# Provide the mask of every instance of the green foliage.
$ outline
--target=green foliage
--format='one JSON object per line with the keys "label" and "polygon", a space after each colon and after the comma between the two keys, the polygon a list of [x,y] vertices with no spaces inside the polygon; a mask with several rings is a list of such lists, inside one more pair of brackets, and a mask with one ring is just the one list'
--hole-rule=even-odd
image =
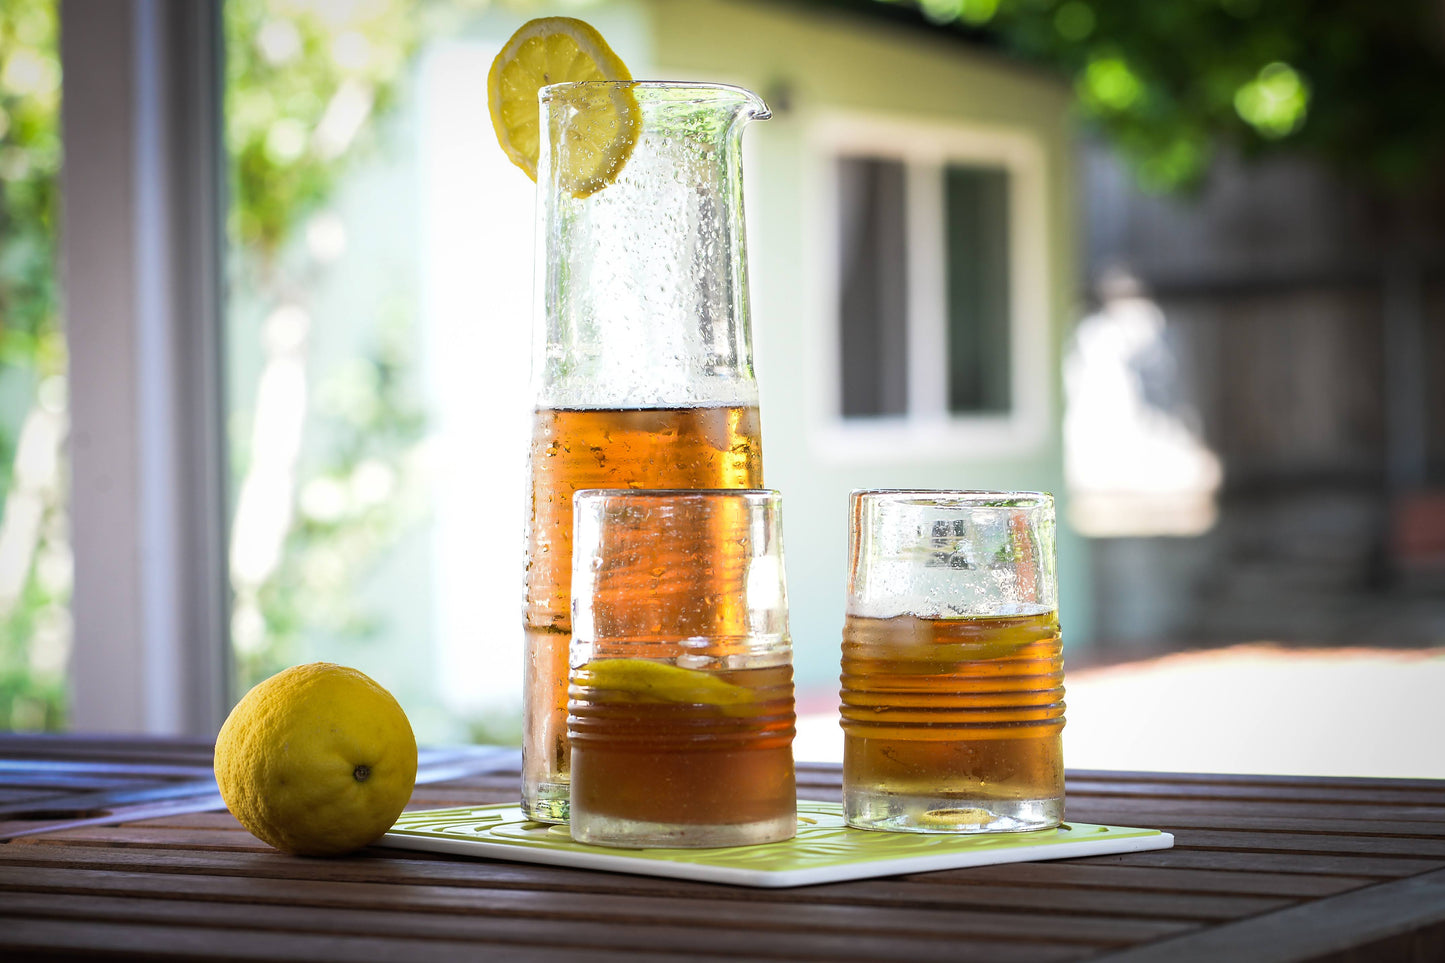
{"label": "green foliage", "polygon": [[228,0],[224,6],[226,49],[225,133],[232,164],[233,202],[230,207],[230,238],[264,260],[273,258],[291,230],[322,203],[351,154],[354,139],[372,135],[367,118],[385,109],[395,96],[397,82],[418,38],[414,5],[387,1],[326,3],[315,0]]}
{"label": "green foliage", "polygon": [[365,641],[383,628],[374,615],[355,606],[359,587],[384,550],[395,543],[420,514],[409,495],[417,489],[408,456],[425,429],[425,415],[411,394],[407,376],[412,368],[412,329],[407,309],[393,304],[381,328],[379,342],[370,353],[338,368],[318,385],[315,419],[330,444],[319,464],[311,467],[300,489],[298,509],[277,568],[257,592],[257,609],[265,624],[260,644],[236,645],[240,691],[294,663],[303,655],[298,642],[304,634],[320,631],[352,641]]}
{"label": "green foliage", "polygon": [[[228,0],[225,6],[226,70],[226,136],[233,192],[228,229],[237,284],[268,314],[284,304],[303,306],[320,266],[296,242],[306,221],[324,207],[347,168],[376,145],[379,115],[393,102],[421,32],[418,5],[375,0],[344,4],[305,0]],[[406,455],[424,433],[424,419],[407,386],[412,308],[393,304],[381,322],[380,341],[372,351],[324,374],[315,388],[316,404],[307,412],[308,434],[323,441],[325,452],[298,465],[294,512],[279,559],[260,585],[237,584],[235,642],[239,692],[302,656],[302,638],[318,632],[358,643],[378,634],[377,618],[356,605],[362,579],[409,523],[400,490],[378,499],[355,496],[380,477],[399,490],[407,480]],[[237,437],[232,456],[233,474],[240,482],[255,454],[246,447],[268,440]]]}
{"label": "green foliage", "polygon": [[1308,152],[1361,179],[1387,189],[1408,189],[1437,172],[1445,159],[1445,25],[1440,4],[1424,0],[942,0],[919,0],[918,5],[929,18],[987,36],[1011,52],[1070,74],[1084,115],[1102,130],[1131,162],[1143,187],[1168,191],[1198,183],[1219,144],[1233,144],[1250,156],[1284,148]]}
{"label": "green foliage", "polygon": [[[0,411],[0,492],[9,493],[13,488],[15,455],[21,427],[45,378],[64,376],[66,359],[59,319],[56,274],[58,176],[61,160],[59,120],[60,88],[56,0],[6,0],[0,7],[0,384],[6,387]],[[68,565],[68,549],[64,544],[63,504],[59,491],[40,492],[41,527],[34,545],[16,537],[0,544],[7,552],[29,553],[29,558],[7,559],[11,564],[22,563],[26,572],[19,596],[0,608],[0,729],[53,729],[63,725],[66,709],[63,665],[69,638],[65,612],[69,596],[68,577],[43,579],[36,570],[37,558],[63,556],[62,566]]]}
{"label": "green foliage", "polygon": [[[61,159],[59,121],[60,81],[55,0],[8,0],[0,9],[0,378],[34,384],[44,375],[65,373],[64,343],[59,330],[55,276],[58,180]],[[0,412],[0,488],[8,488],[18,422],[15,412]]]}
{"label": "green foliage", "polygon": [[44,652],[36,648],[37,637],[47,634],[43,624],[47,619],[64,618],[62,606],[68,601],[68,593],[58,598],[33,575],[28,580],[23,594],[8,617],[0,622],[0,730],[40,731],[64,728],[69,700],[62,666],[54,663],[36,666],[34,656]]}

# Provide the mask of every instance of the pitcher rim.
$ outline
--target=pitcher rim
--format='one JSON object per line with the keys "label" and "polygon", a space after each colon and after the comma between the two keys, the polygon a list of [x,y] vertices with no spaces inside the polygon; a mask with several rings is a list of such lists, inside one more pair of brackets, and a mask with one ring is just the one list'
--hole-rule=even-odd
{"label": "pitcher rim", "polygon": [[[627,80],[623,81],[578,81],[549,84],[540,88],[538,92],[539,105],[548,103],[556,94],[565,90],[585,88],[615,88],[709,92],[719,95],[726,94],[751,107],[749,115],[752,120],[766,120],[772,118],[772,112],[760,95],[739,85],[698,81]],[[700,104],[719,97],[698,96],[684,102]]]}

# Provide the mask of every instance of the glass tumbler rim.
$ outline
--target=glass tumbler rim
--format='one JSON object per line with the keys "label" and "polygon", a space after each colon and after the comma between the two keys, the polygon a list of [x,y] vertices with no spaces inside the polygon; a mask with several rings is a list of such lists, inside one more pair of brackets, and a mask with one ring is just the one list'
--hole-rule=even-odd
{"label": "glass tumbler rim", "polygon": [[874,500],[888,500],[918,507],[935,506],[949,508],[987,509],[1048,509],[1055,505],[1055,496],[1049,492],[1029,490],[940,489],[897,488],[866,488],[851,490],[850,497],[853,501]]}
{"label": "glass tumbler rim", "polygon": [[738,488],[688,489],[589,488],[576,490],[573,495],[574,503],[585,500],[635,498],[643,499],[664,498],[675,500],[685,498],[699,500],[710,500],[722,497],[734,498],[739,497],[752,501],[764,502],[781,500],[781,492],[775,489],[742,489]]}

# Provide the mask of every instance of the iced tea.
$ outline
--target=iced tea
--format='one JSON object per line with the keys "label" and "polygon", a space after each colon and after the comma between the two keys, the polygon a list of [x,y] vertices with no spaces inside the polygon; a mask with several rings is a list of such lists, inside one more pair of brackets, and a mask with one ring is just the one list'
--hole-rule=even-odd
{"label": "iced tea", "polygon": [[1031,829],[1056,824],[1062,814],[1063,768],[1060,734],[1064,723],[1063,659],[1056,612],[935,619],[904,615],[887,618],[846,617],[842,661],[842,724],[845,731],[844,783],[849,787],[849,823],[887,829],[893,824],[915,831],[964,832],[986,829]]}
{"label": "iced tea", "polygon": [[527,541],[525,622],[526,638],[523,768],[523,807],[534,820],[563,821],[567,818],[569,763],[566,720],[569,644],[571,633],[572,497],[577,490],[591,488],[691,489],[757,488],[763,483],[758,412],[755,407],[700,407],[657,409],[542,409],[535,412],[531,455],[531,505]]}
{"label": "iced tea", "polygon": [[791,746],[794,730],[792,673],[789,665],[731,671],[690,670],[655,662],[645,664],[653,671],[632,672],[643,660],[617,659],[592,663],[574,670],[570,718],[573,784],[572,821],[574,838],[588,842],[593,832],[604,840],[625,837],[632,846],[716,845],[711,827],[740,827],[740,835],[728,835],[727,846],[789,838],[795,830],[795,785]]}

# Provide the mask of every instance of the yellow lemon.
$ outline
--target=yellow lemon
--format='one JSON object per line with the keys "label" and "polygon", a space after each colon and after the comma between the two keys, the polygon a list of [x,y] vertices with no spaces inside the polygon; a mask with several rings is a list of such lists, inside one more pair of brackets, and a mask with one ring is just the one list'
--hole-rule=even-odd
{"label": "yellow lemon", "polygon": [[256,685],[233,709],[217,737],[214,767],[221,794],[232,814],[258,838],[285,852],[303,855],[339,855],[367,845],[389,830],[411,796],[417,769],[417,749],[412,729],[401,707],[388,691],[357,670],[328,663],[315,663],[289,668]]}
{"label": "yellow lemon", "polygon": [[[488,78],[489,109],[499,144],[512,161],[536,181],[540,141],[539,89],[550,84],[593,81],[631,81],[628,69],[592,25],[572,17],[547,17],[527,22],[510,38],[494,60]],[[558,183],[578,198],[586,197],[614,181],[634,147],[641,121],[635,96],[626,86],[580,91],[568,99],[575,109],[569,113],[563,137],[567,140],[566,167],[557,171]]]}
{"label": "yellow lemon", "polygon": [[620,658],[589,661],[574,670],[574,678],[579,684],[595,689],[623,692],[633,700],[701,705],[736,706],[754,701],[753,690],[726,681],[706,672],[642,659]]}

